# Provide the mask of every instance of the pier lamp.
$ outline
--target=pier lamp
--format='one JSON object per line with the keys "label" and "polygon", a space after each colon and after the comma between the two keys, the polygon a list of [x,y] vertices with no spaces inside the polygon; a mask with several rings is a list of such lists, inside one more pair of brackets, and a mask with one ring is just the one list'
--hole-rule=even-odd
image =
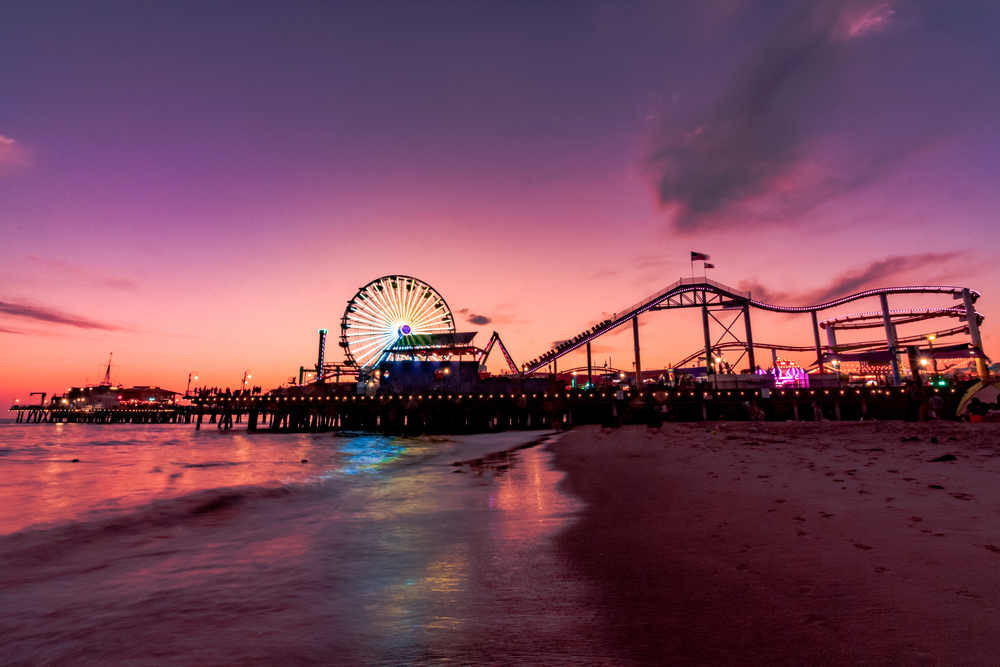
{"label": "pier lamp", "polygon": [[247,369],[244,374],[242,381],[242,387],[245,391],[246,388],[248,378],[249,379],[252,377],[249,369]]}
{"label": "pier lamp", "polygon": [[716,366],[716,370],[717,374],[722,374],[722,365],[724,354],[718,350],[714,350],[713,355],[714,361]]}
{"label": "pier lamp", "polygon": [[189,397],[190,393],[190,389],[192,378],[196,380],[198,379],[198,371],[191,371],[189,375],[185,397]]}
{"label": "pier lamp", "polygon": [[443,390],[446,395],[447,393],[447,378],[450,372],[450,368],[444,368],[443,371]]}
{"label": "pier lamp", "polygon": [[936,360],[934,356],[933,342],[936,338],[936,334],[931,334],[927,336],[928,344],[933,367],[933,371],[935,375],[938,375],[938,370]]}

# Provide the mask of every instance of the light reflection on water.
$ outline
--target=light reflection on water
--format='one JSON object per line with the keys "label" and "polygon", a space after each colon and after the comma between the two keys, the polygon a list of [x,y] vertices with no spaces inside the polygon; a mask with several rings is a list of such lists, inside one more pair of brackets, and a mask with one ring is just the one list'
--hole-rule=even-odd
{"label": "light reflection on water", "polygon": [[400,458],[406,449],[399,439],[382,436],[368,435],[361,435],[350,438],[340,447],[343,455],[343,465],[337,472],[352,475],[377,472],[385,465]]}
{"label": "light reflection on water", "polygon": [[365,617],[377,631],[365,664],[501,664],[590,664],[602,651],[591,643],[588,630],[593,622],[589,585],[567,569],[552,546],[552,536],[581,510],[578,502],[557,489],[561,474],[548,467],[548,454],[539,448],[518,452],[496,465],[468,469],[449,493],[399,494],[412,498],[398,508],[398,513],[379,522],[382,535],[391,536],[384,560],[409,560],[408,576],[369,579]]}
{"label": "light reflection on water", "polygon": [[[343,664],[347,665],[512,664],[584,665],[598,662],[588,584],[562,563],[551,538],[581,510],[578,501],[557,489],[561,474],[549,468],[549,454],[538,447],[482,460],[481,464],[452,466],[451,462],[514,446],[535,434],[476,436],[456,443],[427,438],[405,440],[376,436],[197,434],[189,427],[107,427],[38,431],[47,425],[30,425],[19,445],[6,438],[0,500],[11,501],[30,517],[25,519],[6,509],[3,526],[88,517],[94,505],[110,510],[85,523],[0,536],[0,589],[10,611],[0,611],[0,629],[6,648],[26,664],[69,662],[77,664]],[[29,488],[48,499],[32,509]]]}

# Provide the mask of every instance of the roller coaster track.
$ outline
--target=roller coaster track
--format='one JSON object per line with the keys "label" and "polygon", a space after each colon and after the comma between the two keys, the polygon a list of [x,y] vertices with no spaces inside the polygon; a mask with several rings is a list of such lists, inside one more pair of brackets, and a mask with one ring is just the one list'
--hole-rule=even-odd
{"label": "roller coaster track", "polygon": [[[877,328],[884,327],[883,314],[880,310],[842,316],[821,321],[817,324],[821,328],[833,327],[838,330]],[[938,317],[945,317],[966,318],[966,311],[964,307],[957,308],[923,309],[910,309],[890,310],[889,312],[894,324],[904,324],[921,321]],[[978,310],[976,314],[977,324],[982,324],[984,317]]]}
{"label": "roller coaster track", "polygon": [[[546,365],[630,321],[637,316],[650,311],[677,308],[711,306],[732,309],[751,307],[776,313],[814,313],[857,300],[876,296],[898,294],[948,294],[961,299],[964,288],[953,286],[914,286],[879,288],[865,291],[821,304],[794,307],[774,305],[752,299],[750,293],[737,290],[705,278],[682,279],[675,283],[580,334],[562,343],[554,349],[546,352],[525,365],[523,372],[529,374],[541,369]],[[977,300],[981,294],[977,291],[970,290],[972,301]]]}
{"label": "roller coaster track", "polygon": [[[836,348],[838,352],[843,352],[876,348],[885,348],[886,340],[880,340],[839,345]],[[759,343],[754,342],[754,348],[793,352],[815,352],[815,346],[793,346]],[[897,345],[902,347],[926,341],[926,336],[921,335],[906,337],[897,338]],[[938,332],[934,335],[939,339],[955,335],[967,333],[967,327],[962,326]],[[674,367],[679,368],[699,358],[704,358],[705,350],[702,348],[686,357],[677,363]],[[712,349],[725,349],[734,348],[743,349],[744,344],[736,341],[728,341],[715,344]]]}

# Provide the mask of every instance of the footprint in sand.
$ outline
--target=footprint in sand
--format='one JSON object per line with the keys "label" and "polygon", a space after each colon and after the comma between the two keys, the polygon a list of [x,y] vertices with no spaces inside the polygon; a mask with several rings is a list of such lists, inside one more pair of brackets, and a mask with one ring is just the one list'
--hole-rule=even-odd
{"label": "footprint in sand", "polygon": [[957,597],[977,603],[983,608],[991,610],[995,609],[995,606],[985,598],[965,589],[946,589],[945,591]]}

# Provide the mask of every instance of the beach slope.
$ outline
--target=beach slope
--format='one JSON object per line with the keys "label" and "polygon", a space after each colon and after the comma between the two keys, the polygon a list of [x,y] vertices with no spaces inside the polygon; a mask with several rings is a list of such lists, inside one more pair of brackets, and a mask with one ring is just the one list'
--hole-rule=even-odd
{"label": "beach slope", "polygon": [[871,422],[771,423],[666,424],[661,431],[641,427],[576,429],[552,445],[555,466],[566,473],[564,488],[587,502],[582,518],[557,538],[564,557],[593,583],[593,600],[605,646],[614,647],[624,664],[731,665],[994,665],[1000,642],[1000,424]]}

